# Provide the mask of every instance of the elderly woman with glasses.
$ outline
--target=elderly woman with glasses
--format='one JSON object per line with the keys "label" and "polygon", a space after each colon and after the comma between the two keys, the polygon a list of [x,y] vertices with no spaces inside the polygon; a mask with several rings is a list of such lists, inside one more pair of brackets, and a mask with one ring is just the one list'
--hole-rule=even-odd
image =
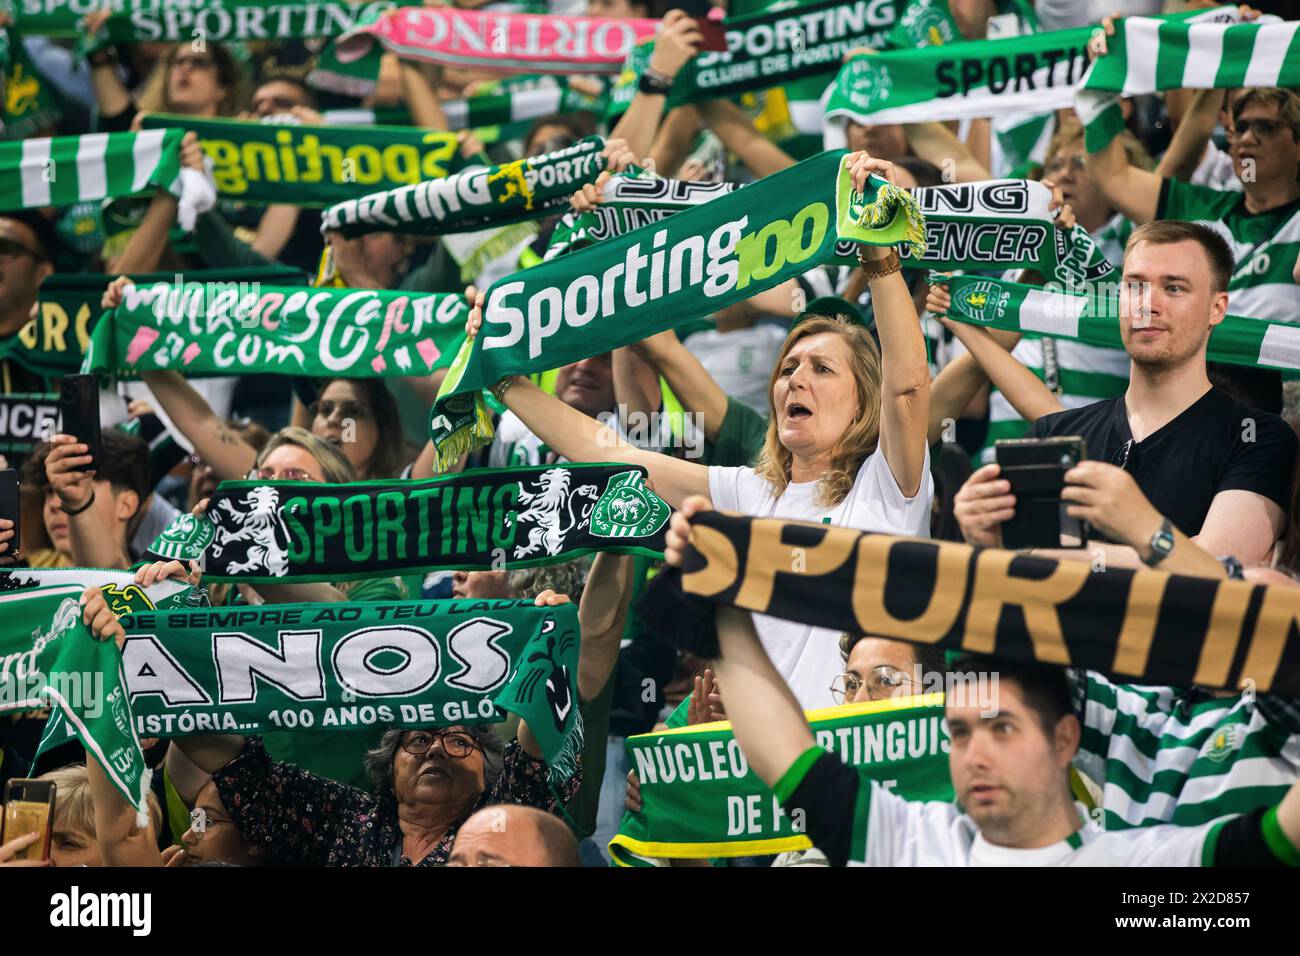
{"label": "elderly woman with glasses", "polygon": [[[577,755],[577,772],[559,786],[553,786],[539,746],[527,723],[520,721],[516,737],[504,746],[491,725],[462,725],[388,730],[366,759],[373,792],[343,785],[271,758],[259,739],[220,735],[173,740],[198,768],[212,775],[219,800],[245,842],[262,847],[270,861],[292,865],[361,866],[437,866],[446,864],[460,826],[479,809],[493,804],[510,803],[556,812],[573,798],[581,784],[582,754]],[[599,554],[593,562],[579,603],[580,653],[577,669],[577,692],[582,702],[593,702],[607,685],[616,663],[632,583],[631,557]],[[124,643],[125,635],[98,588],[83,593],[84,618],[94,637]],[[533,599],[540,608],[569,602],[569,598],[546,589]]]}

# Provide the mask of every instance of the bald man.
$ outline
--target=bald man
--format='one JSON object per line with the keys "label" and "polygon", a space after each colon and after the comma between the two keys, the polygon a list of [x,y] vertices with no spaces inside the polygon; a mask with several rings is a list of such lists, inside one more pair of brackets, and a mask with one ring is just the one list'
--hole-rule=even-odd
{"label": "bald man", "polygon": [[576,843],[568,828],[557,817],[537,809],[513,805],[497,805],[482,809],[470,817],[459,829],[448,863],[453,866],[581,867]]}

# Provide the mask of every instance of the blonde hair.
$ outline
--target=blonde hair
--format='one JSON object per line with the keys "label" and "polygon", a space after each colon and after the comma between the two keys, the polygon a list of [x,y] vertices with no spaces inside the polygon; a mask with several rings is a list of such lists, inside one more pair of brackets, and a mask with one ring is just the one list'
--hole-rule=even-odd
{"label": "blonde hair", "polygon": [[331,443],[316,436],[306,429],[298,426],[288,426],[273,434],[257,456],[255,467],[260,468],[268,456],[278,448],[287,445],[298,447],[310,454],[320,465],[326,481],[330,483],[343,483],[356,481],[356,472],[352,465],[339,449]]}
{"label": "blonde hair", "polygon": [[810,314],[794,326],[783,344],[769,380],[769,423],[762,450],[754,466],[755,472],[773,486],[777,497],[783,494],[791,479],[792,453],[780,442],[773,393],[787,355],[797,342],[812,335],[829,333],[841,336],[849,346],[850,363],[861,411],[832,447],[830,468],[819,480],[818,495],[824,505],[838,505],[849,493],[861,465],[877,448],[879,438],[880,410],[881,354],[876,339],[867,329],[844,314]]}
{"label": "blonde hair", "polygon": [[[96,836],[96,828],[93,798],[85,765],[74,764],[40,775],[39,780],[53,782],[56,786],[54,824],[55,829],[69,829]],[[154,834],[160,833],[163,826],[163,813],[157,797],[151,790],[146,795]]]}

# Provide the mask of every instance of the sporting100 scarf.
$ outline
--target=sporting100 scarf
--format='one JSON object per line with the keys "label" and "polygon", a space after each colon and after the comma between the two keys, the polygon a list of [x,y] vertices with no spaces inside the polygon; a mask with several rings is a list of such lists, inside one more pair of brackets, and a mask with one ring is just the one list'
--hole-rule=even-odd
{"label": "sporting100 scarf", "polygon": [[924,251],[924,222],[913,198],[904,190],[872,177],[865,196],[855,191],[843,151],[823,153],[744,188],[626,234],[501,279],[487,290],[481,331],[462,346],[445,379],[431,414],[430,431],[437,453],[436,470],[444,470],[461,455],[491,439],[491,423],[480,391],[507,376],[541,372],[624,346],[759,293],[832,258],[840,239],[882,245],[904,245],[918,258]]}
{"label": "sporting100 scarf", "polygon": [[[811,841],[749,766],[727,722],[715,722],[629,737],[624,744],[633,770],[637,773],[643,805],[639,812],[627,812],[609,846],[611,858],[621,866],[645,865],[642,858],[703,859],[776,854],[810,848]],[[947,755],[949,742],[943,728],[943,694],[931,694],[809,711],[806,715],[818,744],[848,764],[863,769],[871,780],[892,781],[891,790],[908,799],[946,801],[953,798]]]}
{"label": "sporting100 scarf", "polygon": [[610,464],[566,464],[557,466],[475,470],[426,481],[357,482],[344,484],[244,481],[222,483],[212,496],[205,517],[182,516],[155,541],[150,552],[162,558],[199,561],[206,579],[273,583],[285,581],[342,581],[441,569],[504,570],[565,561],[598,551],[659,557],[663,550],[663,532],[672,508],[646,487],[644,468]]}

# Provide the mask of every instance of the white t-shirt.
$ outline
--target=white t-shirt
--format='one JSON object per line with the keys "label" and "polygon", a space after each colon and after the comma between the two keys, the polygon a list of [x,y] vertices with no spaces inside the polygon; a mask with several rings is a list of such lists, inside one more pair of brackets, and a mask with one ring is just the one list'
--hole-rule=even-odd
{"label": "white t-shirt", "polygon": [[[867,531],[929,537],[933,485],[927,446],[922,485],[913,498],[904,497],[882,453],[878,449],[861,466],[849,494],[840,504],[829,508],[817,498],[817,482],[791,483],[779,498],[774,496],[772,486],[748,467],[709,467],[710,494],[714,508],[759,517],[770,517],[824,523]],[[829,686],[843,672],[844,662],[839,651],[838,632],[757,614],[753,617],[758,636],[780,674],[788,682],[800,704],[805,710],[834,705]]]}
{"label": "white t-shirt", "polygon": [[[849,865],[884,866],[1102,866],[1114,867],[1153,866],[1202,866],[1206,837],[1218,821],[1194,827],[1167,825],[1105,832],[1087,823],[1068,838],[1044,848],[1018,849],[993,845],[982,836],[972,819],[952,803],[907,801],[876,783],[863,778],[862,785],[870,785],[870,799],[859,802],[858,816],[866,814],[866,844],[851,848]],[[1089,819],[1083,804],[1076,804],[1082,821]],[[860,833],[861,820],[854,819],[854,833]]]}

